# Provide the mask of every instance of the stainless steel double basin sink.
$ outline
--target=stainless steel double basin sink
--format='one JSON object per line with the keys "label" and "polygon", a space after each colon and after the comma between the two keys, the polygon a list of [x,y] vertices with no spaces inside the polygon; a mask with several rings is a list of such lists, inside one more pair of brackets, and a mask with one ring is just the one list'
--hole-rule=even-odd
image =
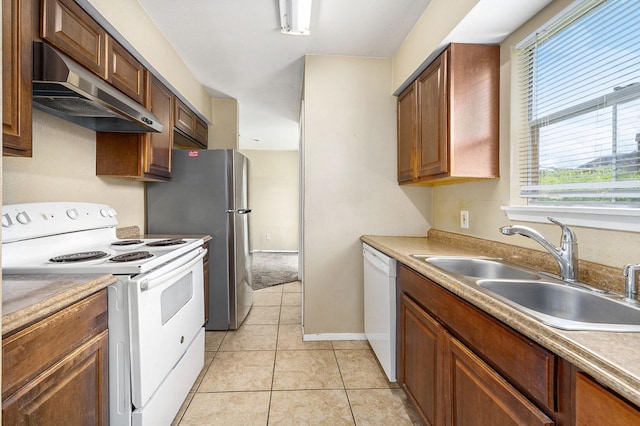
{"label": "stainless steel double basin sink", "polygon": [[475,285],[481,291],[546,324],[560,329],[571,330],[629,332],[640,332],[640,305],[625,300],[623,296],[612,292],[606,292],[578,282],[567,282],[525,267],[519,266],[498,258],[447,256],[434,256],[417,254],[412,256],[446,272],[457,276],[471,285]]}

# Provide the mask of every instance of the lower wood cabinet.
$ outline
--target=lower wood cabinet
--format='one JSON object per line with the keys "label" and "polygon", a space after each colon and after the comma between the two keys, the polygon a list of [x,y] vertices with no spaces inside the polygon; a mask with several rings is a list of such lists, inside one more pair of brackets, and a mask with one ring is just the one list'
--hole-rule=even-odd
{"label": "lower wood cabinet", "polygon": [[611,392],[581,372],[575,372],[574,377],[574,398],[575,426],[599,425],[618,426],[640,425],[640,410],[615,394]]}
{"label": "lower wood cabinet", "polygon": [[482,426],[511,425],[568,425],[572,426],[603,425],[640,425],[640,409],[598,383],[571,364],[435,283],[404,265],[398,267],[397,377],[399,383],[425,423],[429,425],[467,425]]}
{"label": "lower wood cabinet", "polygon": [[108,342],[107,319],[107,297],[105,289],[52,315],[45,319],[2,339],[2,422],[7,425],[25,424],[50,425],[108,425]]}

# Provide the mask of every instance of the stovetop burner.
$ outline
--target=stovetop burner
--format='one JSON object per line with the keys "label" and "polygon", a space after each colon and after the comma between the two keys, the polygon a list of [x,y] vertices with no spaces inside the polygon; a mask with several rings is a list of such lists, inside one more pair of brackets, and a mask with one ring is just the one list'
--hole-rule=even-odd
{"label": "stovetop burner", "polygon": [[187,243],[186,242],[186,241],[182,239],[167,239],[163,240],[157,241],[147,243],[146,245],[152,247],[161,247],[178,245]]}
{"label": "stovetop burner", "polygon": [[110,259],[110,261],[115,262],[131,262],[139,260],[147,259],[153,257],[154,255],[147,251],[136,251],[115,256]]}
{"label": "stovetop burner", "polygon": [[135,239],[131,239],[129,240],[125,240],[115,241],[110,244],[113,246],[123,246],[139,245],[144,243],[144,241],[143,240]]}
{"label": "stovetop burner", "polygon": [[108,256],[108,254],[102,251],[90,251],[84,252],[73,253],[57,256],[50,259],[51,262],[61,263],[78,262],[99,259]]}

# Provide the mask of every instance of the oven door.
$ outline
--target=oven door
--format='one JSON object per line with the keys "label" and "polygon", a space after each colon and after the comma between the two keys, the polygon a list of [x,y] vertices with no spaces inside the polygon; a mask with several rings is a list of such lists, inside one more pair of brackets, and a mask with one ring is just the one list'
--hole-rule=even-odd
{"label": "oven door", "polygon": [[131,277],[129,285],[129,319],[131,346],[131,377],[132,403],[135,408],[142,408],[181,359],[189,346],[203,326],[204,320],[203,259],[206,250],[199,248],[145,275]]}

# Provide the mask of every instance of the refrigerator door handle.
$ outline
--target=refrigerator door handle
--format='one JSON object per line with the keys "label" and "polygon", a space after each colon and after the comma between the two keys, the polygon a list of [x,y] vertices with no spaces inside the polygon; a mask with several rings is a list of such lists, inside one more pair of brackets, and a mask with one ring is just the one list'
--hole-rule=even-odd
{"label": "refrigerator door handle", "polygon": [[237,211],[234,209],[228,209],[227,208],[226,213],[234,213]]}
{"label": "refrigerator door handle", "polygon": [[238,214],[247,214],[251,212],[251,209],[239,209],[237,210]]}

